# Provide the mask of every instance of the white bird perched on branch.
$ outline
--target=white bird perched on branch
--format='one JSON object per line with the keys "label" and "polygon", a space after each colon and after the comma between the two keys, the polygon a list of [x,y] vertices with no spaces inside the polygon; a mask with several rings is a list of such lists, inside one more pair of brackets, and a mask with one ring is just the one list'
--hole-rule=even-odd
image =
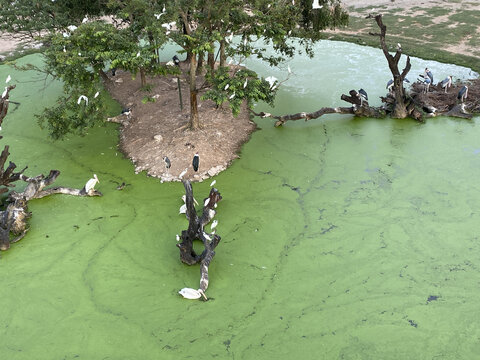
{"label": "white bird perched on branch", "polygon": [[211,225],[211,230],[215,229],[218,224],[218,221],[216,220],[214,220]]}
{"label": "white bird perched on branch", "polygon": [[88,104],[88,97],[84,95],[80,95],[80,96],[77,101],[77,104],[80,104],[82,100],[84,100],[87,106]]}
{"label": "white bird perched on branch", "polygon": [[93,178],[89,179],[87,182],[85,186],[85,190],[88,195],[90,192],[95,190],[94,188],[97,182],[98,184],[99,182],[99,180],[96,174],[93,174]]}
{"label": "white bird perched on branch", "polygon": [[185,170],[180,173],[179,178],[180,179],[182,179],[185,174],[187,173],[188,169],[187,167]]}
{"label": "white bird perched on branch", "polygon": [[264,79],[270,84],[270,88],[272,88],[277,80],[278,79],[273,76],[270,76]]}
{"label": "white bird perched on branch", "polygon": [[179,214],[186,214],[187,208],[186,204],[183,204],[179,209]]}
{"label": "white bird perched on branch", "polygon": [[5,98],[7,94],[8,90],[8,89],[6,86],[5,89],[3,93],[2,94],[2,98]]}
{"label": "white bird perched on branch", "polygon": [[323,8],[323,5],[319,5],[319,0],[314,0],[312,4],[312,9],[319,9]]}

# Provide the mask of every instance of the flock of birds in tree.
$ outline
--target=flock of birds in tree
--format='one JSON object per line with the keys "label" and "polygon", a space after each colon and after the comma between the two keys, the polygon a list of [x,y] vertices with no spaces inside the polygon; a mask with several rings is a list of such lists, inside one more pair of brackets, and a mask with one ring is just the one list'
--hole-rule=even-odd
{"label": "flock of birds in tree", "polygon": [[[430,85],[433,84],[433,75],[430,69],[425,68],[424,73],[418,76],[423,79],[416,79],[425,86],[423,88],[423,93],[428,93]],[[447,93],[449,88],[452,86],[452,76],[450,75],[438,84],[443,88],[445,93]],[[463,103],[468,95],[468,86],[464,85],[459,91],[457,95],[457,99]],[[360,100],[362,106],[364,101],[368,101],[368,95],[364,89],[359,89],[361,90],[355,91],[356,95]],[[386,85],[386,89],[390,92],[388,93],[393,93],[394,80],[390,79]],[[403,82],[410,83],[410,82],[406,77]]]}

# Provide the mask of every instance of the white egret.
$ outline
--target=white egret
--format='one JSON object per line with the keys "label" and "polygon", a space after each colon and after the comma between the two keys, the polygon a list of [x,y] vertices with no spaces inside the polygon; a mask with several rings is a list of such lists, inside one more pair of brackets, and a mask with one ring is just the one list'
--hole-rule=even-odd
{"label": "white egret", "polygon": [[6,82],[4,83],[8,83],[11,79],[11,77],[9,74],[6,79]]}
{"label": "white egret", "polygon": [[97,91],[94,96],[94,98],[97,98],[99,96],[99,92]]}
{"label": "white egret", "polygon": [[235,96],[235,91],[229,98],[229,99],[233,99]]}
{"label": "white egret", "polygon": [[243,88],[246,88],[248,83],[248,79],[245,79],[245,81],[243,85]]}
{"label": "white egret", "polygon": [[187,208],[186,204],[183,204],[179,209],[179,214],[186,214]]}
{"label": "white egret", "polygon": [[84,100],[87,106],[88,104],[88,97],[87,97],[84,95],[80,95],[80,96],[77,101],[77,104],[80,104],[82,100]]}
{"label": "white egret", "polygon": [[216,184],[216,180],[213,180],[210,185],[210,187],[212,187]]}
{"label": "white egret", "polygon": [[204,202],[204,207],[208,206],[209,202],[210,202],[210,198],[207,198]]}
{"label": "white egret", "polygon": [[88,16],[85,16],[82,21],[82,23],[87,23],[89,19],[88,20]]}
{"label": "white egret", "polygon": [[180,179],[182,179],[185,174],[187,173],[188,169],[187,167],[185,170],[180,173],[179,178]]}
{"label": "white egret", "polygon": [[8,89],[6,86],[5,89],[3,93],[2,94],[2,98],[5,98],[7,94],[8,90]]}
{"label": "white egret", "polygon": [[76,30],[78,28],[74,25],[71,25],[67,27],[68,30],[72,32]]}
{"label": "white egret", "polygon": [[323,8],[323,5],[319,5],[319,0],[314,0],[312,4],[312,9],[319,9]]}
{"label": "white egret", "polygon": [[180,296],[181,295],[187,299],[199,299],[202,295],[203,294],[199,291],[201,290],[197,290],[190,288],[184,288],[179,291]]}
{"label": "white egret", "polygon": [[211,230],[215,229],[218,224],[218,221],[216,220],[214,220],[211,225]]}
{"label": "white egret", "polygon": [[270,84],[270,88],[272,88],[277,80],[278,79],[273,76],[270,76],[264,79]]}
{"label": "white egret", "polygon": [[85,190],[88,195],[90,192],[95,190],[94,188],[97,182],[98,184],[99,182],[99,180],[96,174],[93,174],[93,178],[89,179],[87,182],[85,186]]}
{"label": "white egret", "polygon": [[229,88],[229,84],[227,84],[224,88],[224,90],[227,90]]}
{"label": "white egret", "polygon": [[180,237],[177,233],[176,235],[176,241],[179,242],[180,241]]}

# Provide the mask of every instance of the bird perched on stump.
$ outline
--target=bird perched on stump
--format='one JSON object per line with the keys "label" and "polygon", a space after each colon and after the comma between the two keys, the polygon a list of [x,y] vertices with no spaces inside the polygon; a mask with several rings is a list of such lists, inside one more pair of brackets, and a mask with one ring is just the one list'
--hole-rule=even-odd
{"label": "bird perched on stump", "polygon": [[362,88],[358,91],[358,92],[361,102],[361,106],[363,106],[363,101],[368,101],[368,95],[366,91]]}
{"label": "bird perched on stump", "polygon": [[452,76],[448,76],[448,77],[441,81],[441,87],[445,89],[445,93],[447,93],[448,88],[451,87],[452,83]]}
{"label": "bird perched on stump", "polygon": [[96,183],[99,183],[99,180],[96,174],[93,174],[93,178],[89,179],[87,182],[85,186],[85,191],[88,195],[91,192],[95,191],[94,186],[95,188]]}
{"label": "bird perched on stump", "polygon": [[460,90],[458,93],[457,98],[463,103],[466,98],[467,98],[468,92],[468,86],[464,85]]}
{"label": "bird perched on stump", "polygon": [[169,169],[171,167],[171,163],[168,157],[166,156],[163,157],[163,158],[165,165],[166,169]]}
{"label": "bird perched on stump", "polygon": [[194,155],[192,163],[194,171],[197,172],[199,167],[199,155],[198,153],[194,153],[196,154]]}

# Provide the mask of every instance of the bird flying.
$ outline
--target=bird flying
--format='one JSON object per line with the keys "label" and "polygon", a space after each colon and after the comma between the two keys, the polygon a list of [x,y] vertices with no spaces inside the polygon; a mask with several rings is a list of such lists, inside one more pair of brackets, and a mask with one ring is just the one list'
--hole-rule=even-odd
{"label": "bird flying", "polygon": [[9,74],[6,79],[6,82],[4,83],[8,83],[11,79],[11,77]]}

